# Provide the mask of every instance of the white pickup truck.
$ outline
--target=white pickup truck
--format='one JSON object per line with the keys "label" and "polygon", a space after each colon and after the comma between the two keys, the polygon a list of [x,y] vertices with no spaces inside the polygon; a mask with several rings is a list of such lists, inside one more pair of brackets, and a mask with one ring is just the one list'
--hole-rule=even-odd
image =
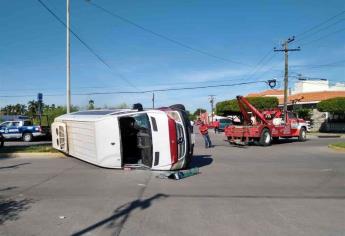
{"label": "white pickup truck", "polygon": [[102,167],[113,168],[134,167],[143,166],[156,170],[173,170],[186,168],[189,164],[193,155],[194,143],[194,137],[191,125],[183,106],[179,105],[160,109],[140,110],[129,109],[82,111],[64,115],[57,117],[52,125],[52,137],[53,147],[70,155],[77,158]]}

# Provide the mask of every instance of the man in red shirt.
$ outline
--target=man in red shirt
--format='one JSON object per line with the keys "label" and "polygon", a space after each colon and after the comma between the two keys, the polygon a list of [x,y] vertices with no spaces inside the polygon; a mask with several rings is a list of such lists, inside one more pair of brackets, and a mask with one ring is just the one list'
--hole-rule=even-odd
{"label": "man in red shirt", "polygon": [[212,146],[212,145],[208,132],[208,126],[203,122],[202,121],[199,127],[199,130],[203,137],[205,142],[205,148],[211,148]]}
{"label": "man in red shirt", "polygon": [[217,119],[213,122],[214,128],[214,132],[217,133],[218,132],[219,134],[219,127],[220,123]]}

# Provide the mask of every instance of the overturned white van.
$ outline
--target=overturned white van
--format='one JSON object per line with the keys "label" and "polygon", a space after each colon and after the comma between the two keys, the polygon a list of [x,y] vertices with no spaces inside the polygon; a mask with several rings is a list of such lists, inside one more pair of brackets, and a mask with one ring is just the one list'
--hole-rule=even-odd
{"label": "overturned white van", "polygon": [[122,168],[128,166],[144,166],[156,170],[173,170],[185,168],[189,165],[193,154],[194,142],[194,138],[192,128],[184,110],[171,108],[144,110],[139,111],[127,109],[83,111],[68,114],[57,117],[52,125],[52,137],[53,147],[69,155],[90,163],[103,167],[110,168]]}

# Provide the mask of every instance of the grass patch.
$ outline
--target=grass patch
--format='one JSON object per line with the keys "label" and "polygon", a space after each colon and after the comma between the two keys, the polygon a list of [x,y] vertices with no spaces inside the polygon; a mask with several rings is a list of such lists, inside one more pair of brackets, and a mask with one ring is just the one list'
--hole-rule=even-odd
{"label": "grass patch", "polygon": [[338,143],[330,144],[329,147],[335,149],[340,150],[344,150],[345,152],[345,142],[340,142]]}
{"label": "grass patch", "polygon": [[5,146],[1,148],[0,149],[0,153],[40,153],[57,153],[59,152],[55,149],[53,149],[51,144],[44,144],[40,145],[24,146]]}

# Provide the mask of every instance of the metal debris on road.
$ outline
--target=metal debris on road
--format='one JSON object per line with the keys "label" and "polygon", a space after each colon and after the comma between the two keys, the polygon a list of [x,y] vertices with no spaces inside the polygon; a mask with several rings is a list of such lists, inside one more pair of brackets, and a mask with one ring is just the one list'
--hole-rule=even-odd
{"label": "metal debris on road", "polygon": [[177,180],[185,178],[191,176],[199,174],[199,168],[192,168],[187,170],[173,171],[169,171],[162,173],[155,177],[162,179],[173,179]]}

